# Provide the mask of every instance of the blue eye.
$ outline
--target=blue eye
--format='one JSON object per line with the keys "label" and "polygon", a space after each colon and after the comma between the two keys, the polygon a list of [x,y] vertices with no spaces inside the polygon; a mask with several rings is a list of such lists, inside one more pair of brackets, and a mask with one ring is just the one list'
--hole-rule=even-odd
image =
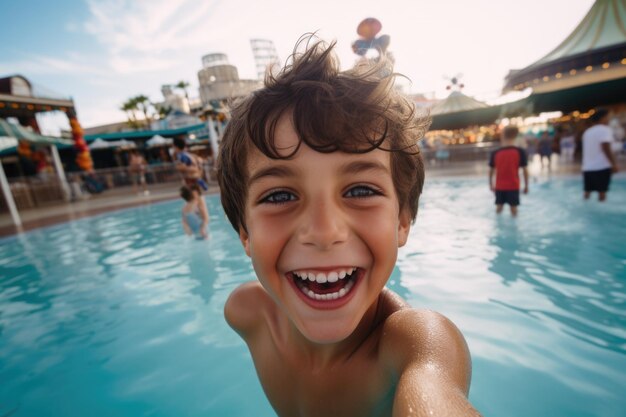
{"label": "blue eye", "polygon": [[276,191],[271,193],[262,199],[260,203],[283,204],[292,201],[296,201],[296,197],[293,193],[286,191]]}
{"label": "blue eye", "polygon": [[369,197],[382,194],[378,191],[368,186],[359,185],[351,188],[345,193],[344,197],[356,198],[360,198]]}

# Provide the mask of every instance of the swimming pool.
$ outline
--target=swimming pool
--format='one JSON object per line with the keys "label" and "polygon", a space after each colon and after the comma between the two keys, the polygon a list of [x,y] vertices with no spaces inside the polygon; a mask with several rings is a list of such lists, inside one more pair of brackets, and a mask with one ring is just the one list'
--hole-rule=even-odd
{"label": "swimming pool", "polygon": [[[39,230],[0,241],[0,416],[274,416],[260,386],[245,344],[223,321],[222,307],[232,288],[252,277],[252,269],[214,196],[206,198],[211,214],[210,241],[196,241],[183,236],[179,220],[179,201],[111,213]],[[416,307],[432,308],[450,317],[465,334],[473,357],[472,403],[486,416],[624,416],[626,412],[626,243],[626,175],[614,180],[607,204],[581,200],[580,178],[539,179],[531,184],[531,194],[522,197],[519,219],[496,215],[486,179],[428,180],[410,242],[403,248],[389,286]]]}

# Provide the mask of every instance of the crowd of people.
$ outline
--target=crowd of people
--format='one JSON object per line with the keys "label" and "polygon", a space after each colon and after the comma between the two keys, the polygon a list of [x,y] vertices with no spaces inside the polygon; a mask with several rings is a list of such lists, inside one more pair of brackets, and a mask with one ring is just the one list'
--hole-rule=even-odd
{"label": "crowd of people", "polygon": [[[542,169],[545,161],[549,170],[553,151],[560,152],[566,163],[571,162],[573,158],[575,145],[575,137],[572,129],[568,127],[559,129],[560,139],[551,138],[547,131],[543,131],[539,139],[535,140],[534,136],[526,137],[526,149],[515,145],[520,130],[515,126],[511,125],[504,128],[501,135],[501,147],[490,155],[489,187],[495,194],[496,213],[501,213],[505,204],[509,204],[512,216],[516,216],[518,207],[520,203],[520,185],[519,170],[523,172],[524,185],[523,190],[524,194],[528,193],[528,160],[538,153]],[[615,149],[614,142],[621,143],[620,138],[616,138],[615,130],[610,127],[610,113],[607,109],[601,108],[594,111],[590,118],[590,126],[585,129],[581,136],[581,168],[583,176],[583,196],[585,200],[589,199],[592,192],[597,192],[599,202],[605,201],[608,193],[612,175],[619,170],[614,153]]]}

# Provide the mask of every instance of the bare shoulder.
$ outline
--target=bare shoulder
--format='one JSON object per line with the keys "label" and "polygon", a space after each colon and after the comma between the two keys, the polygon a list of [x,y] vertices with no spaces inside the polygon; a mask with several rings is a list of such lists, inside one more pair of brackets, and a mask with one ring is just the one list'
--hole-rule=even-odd
{"label": "bare shoulder", "polygon": [[400,374],[406,369],[424,367],[433,367],[446,375],[444,377],[467,394],[471,377],[471,361],[469,352],[465,339],[457,327],[447,318],[441,314],[430,310],[420,310],[409,308],[403,308],[388,316],[383,327],[383,334],[381,342],[381,352],[384,360]]}
{"label": "bare shoulder", "polygon": [[224,315],[226,320],[231,327],[243,336],[259,327],[265,314],[272,304],[270,299],[264,289],[258,281],[252,281],[243,284],[236,288],[229,296],[225,304],[224,311]]}

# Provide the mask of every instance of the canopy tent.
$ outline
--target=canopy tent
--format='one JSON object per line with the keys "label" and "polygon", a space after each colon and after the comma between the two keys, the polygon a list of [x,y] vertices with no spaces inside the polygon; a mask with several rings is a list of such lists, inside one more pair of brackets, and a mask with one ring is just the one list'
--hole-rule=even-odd
{"label": "canopy tent", "polygon": [[144,144],[149,147],[154,147],[158,146],[171,145],[173,142],[173,140],[169,138],[165,138],[157,134],[158,135],[155,135]]}
{"label": "canopy tent", "polygon": [[[620,80],[626,77],[626,3],[622,0],[596,0],[593,6],[575,29],[565,40],[549,53],[537,61],[520,70],[511,70],[505,79],[504,91],[521,90],[531,87],[534,95],[573,89],[579,87]],[[587,104],[583,102],[584,107],[591,107],[591,103]],[[566,99],[562,98],[561,103],[566,104]]]}
{"label": "canopy tent", "polygon": [[[68,190],[65,174],[58,154],[57,147],[69,147],[73,145],[72,141],[60,138],[45,136],[35,133],[19,125],[9,122],[4,119],[0,118],[0,155],[15,152],[20,141],[24,141],[32,144],[50,146],[55,167],[60,180],[65,190]],[[12,193],[0,159],[0,184],[8,207],[15,224],[19,227],[22,223],[14,201]]]}
{"label": "canopy tent", "polygon": [[89,147],[91,150],[98,149],[124,148],[135,148],[136,146],[134,142],[122,139],[117,141],[106,141],[98,137],[97,139],[90,143]]}
{"label": "canopy tent", "polygon": [[87,142],[91,142],[98,138],[105,140],[115,140],[124,139],[128,140],[141,139],[148,139],[158,135],[166,138],[195,133],[197,137],[200,137],[208,135],[205,123],[200,124],[197,124],[174,129],[150,130],[107,133],[103,133],[91,135],[85,135],[85,139]]}
{"label": "canopy tent", "polygon": [[7,120],[0,118],[0,137],[7,137],[15,139],[15,143],[11,146],[6,146],[7,142],[5,142],[5,146],[1,147],[0,150],[0,154],[15,152],[19,141],[26,141],[26,142],[38,145],[54,145],[57,147],[65,148],[74,145],[71,140],[55,137],[41,135],[31,131],[23,126],[9,122]]}
{"label": "canopy tent", "polygon": [[484,125],[493,123],[500,115],[501,109],[501,105],[492,106],[468,96],[458,91],[453,91],[447,98],[437,103],[431,107],[430,112],[432,116],[431,130],[438,130],[445,129],[450,130],[459,129],[473,125]]}

